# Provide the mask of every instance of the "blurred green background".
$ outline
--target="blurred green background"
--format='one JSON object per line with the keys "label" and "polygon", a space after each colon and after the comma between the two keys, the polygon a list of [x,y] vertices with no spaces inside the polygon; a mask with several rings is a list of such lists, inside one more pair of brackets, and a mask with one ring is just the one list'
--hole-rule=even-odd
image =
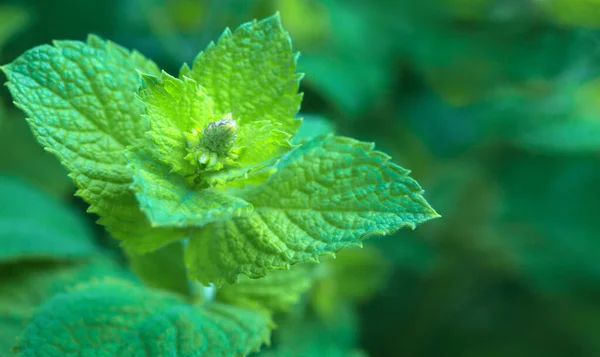
{"label": "blurred green background", "polygon": [[[302,112],[311,128],[333,127],[337,133],[372,142],[409,170],[426,190],[425,197],[443,217],[412,230],[389,237],[371,239],[367,244],[389,262],[388,279],[376,296],[362,300],[358,315],[351,318],[359,328],[354,344],[373,356],[441,357],[600,356],[600,204],[600,0],[116,0],[23,0],[0,2],[0,63],[7,64],[27,49],[57,39],[83,40],[90,32],[146,54],[170,73],[176,73],[183,62],[191,62],[197,53],[229,27],[279,11],[300,55],[299,67],[306,75],[301,87],[305,95]],[[33,139],[21,113],[13,106],[5,87],[0,92],[0,174],[15,176],[84,211],[86,205],[73,195],[74,186],[55,158],[43,151]],[[320,326],[303,326],[312,333],[319,331]],[[306,356],[327,355],[320,352],[306,352]],[[98,239],[104,239],[101,228],[96,227]],[[298,329],[296,339],[306,336]]]}

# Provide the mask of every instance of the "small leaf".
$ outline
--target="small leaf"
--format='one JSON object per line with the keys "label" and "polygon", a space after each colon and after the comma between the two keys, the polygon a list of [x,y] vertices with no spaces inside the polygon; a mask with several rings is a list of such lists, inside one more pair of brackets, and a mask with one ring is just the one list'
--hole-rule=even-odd
{"label": "small leaf", "polygon": [[313,265],[305,264],[299,264],[288,270],[282,270],[274,271],[264,277],[257,279],[252,279],[243,275],[236,284],[225,285],[217,290],[217,300],[232,304],[253,308],[262,308],[269,311],[280,312],[285,312],[290,310],[292,306],[298,302],[304,293],[305,293],[312,287],[314,279],[315,269]]}
{"label": "small leaf", "polygon": [[140,97],[145,108],[147,120],[151,130],[148,134],[148,139],[145,143],[146,147],[161,161],[168,165],[170,170],[186,175],[192,175],[197,169],[185,159],[188,153],[185,134],[196,128],[204,128],[213,118],[214,103],[211,98],[207,96],[205,89],[198,85],[195,81],[184,77],[181,81],[163,72],[157,77],[147,74],[142,74],[145,85],[140,92]]}
{"label": "small leaf", "polygon": [[316,261],[320,255],[331,255],[345,247],[361,245],[361,239],[373,234],[388,234],[406,226],[413,228],[418,224],[439,216],[422,197],[423,191],[416,181],[408,176],[409,171],[389,162],[389,156],[373,150],[373,145],[342,137],[324,136],[311,141],[284,158],[278,166],[278,170],[266,184],[246,190],[242,197],[254,206],[254,210],[246,215],[223,222],[216,222],[191,235],[189,244],[186,250],[186,260],[191,276],[198,278],[202,283],[233,283],[240,273],[255,278],[266,275],[267,271],[275,269],[287,269],[290,265],[304,261]]}
{"label": "small leaf", "polygon": [[27,259],[60,260],[78,258],[88,258],[98,253],[98,247],[94,244],[93,235],[83,217],[69,207],[57,202],[43,193],[14,178],[5,177],[0,175],[0,247],[0,263],[10,262]]}
{"label": "small leaf", "polygon": [[114,43],[104,41],[91,35],[86,43],[71,41],[56,41],[53,46],[45,45],[29,50],[10,64],[2,67],[9,80],[8,86],[17,105],[25,111],[30,125],[38,141],[49,151],[57,155],[60,160],[71,172],[71,176],[79,189],[76,193],[90,204],[89,211],[100,215],[99,223],[105,225],[114,237],[128,240],[123,244],[142,251],[155,249],[169,242],[183,237],[183,233],[172,230],[151,229],[129,188],[131,181],[124,152],[125,148],[143,136],[148,127],[142,117],[143,106],[133,97],[140,81],[136,69],[149,73],[159,73],[156,65],[136,52],[129,52]]}
{"label": "small leaf", "polygon": [[271,322],[267,316],[259,312],[214,303],[201,306],[187,305],[173,295],[147,290],[133,284],[113,279],[81,287],[69,293],[57,295],[40,308],[23,334],[15,350],[20,357],[37,357],[42,350],[45,356],[86,355],[99,352],[108,356],[201,356],[205,357],[220,356],[244,356],[253,351],[258,351],[261,345],[269,340]]}
{"label": "small leaf", "polygon": [[224,191],[210,188],[202,189],[196,189],[187,182],[184,177],[169,172],[164,166],[157,163],[141,149],[134,149],[128,155],[133,173],[134,179],[133,189],[142,209],[153,226],[173,226],[184,227],[195,226],[199,227],[211,222],[221,220],[240,215],[251,210],[252,206],[240,198],[228,195]]}
{"label": "small leaf", "polygon": [[183,247],[182,242],[174,242],[153,252],[145,254],[136,254],[126,250],[131,269],[145,283],[151,287],[177,293],[187,297],[194,297],[195,293],[194,284],[189,281],[187,275],[187,271],[183,261]]}
{"label": "small leaf", "polygon": [[310,140],[318,136],[333,133],[335,132],[335,125],[330,121],[323,117],[319,115],[303,114],[303,119],[302,124],[293,139],[293,144],[300,144]]}
{"label": "small leaf", "polygon": [[297,93],[302,75],[295,73],[297,55],[293,54],[290,36],[283,30],[278,14],[260,21],[250,22],[242,25],[232,33],[229,29],[224,32],[216,45],[212,43],[194,61],[192,70],[182,70],[182,75],[190,77],[205,88],[215,104],[215,113],[232,113],[247,123],[264,120],[283,125],[281,130],[291,134],[295,133],[301,121],[294,118],[300,107],[302,96]]}

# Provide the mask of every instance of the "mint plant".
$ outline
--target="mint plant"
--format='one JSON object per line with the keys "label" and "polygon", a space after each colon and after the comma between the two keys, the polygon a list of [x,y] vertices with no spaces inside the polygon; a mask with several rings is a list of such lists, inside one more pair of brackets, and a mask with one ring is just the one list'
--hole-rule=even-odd
{"label": "mint plant", "polygon": [[[292,51],[291,41],[277,16],[244,24],[233,32],[226,30],[216,44],[212,44],[195,59],[191,67],[183,65],[178,76],[169,75],[139,53],[91,35],[86,42],[58,41],[32,49],[2,68],[15,102],[28,116],[28,122],[39,143],[59,158],[78,187],[77,195],[84,199],[111,235],[119,240],[131,259],[133,269],[155,290],[117,277],[79,284],[72,292],[54,297],[41,307],[25,331],[16,349],[21,356],[34,356],[41,349],[51,355],[91,348],[102,348],[107,355],[130,356],[175,354],[213,356],[244,356],[268,341],[272,325],[270,313],[288,310],[312,284],[314,266],[302,262],[318,262],[322,255],[332,255],[346,247],[359,246],[366,236],[389,234],[405,226],[412,228],[439,215],[426,203],[420,185],[372,144],[327,133],[292,144],[302,122],[297,116],[303,96],[297,92],[302,75],[295,72],[298,55]],[[218,287],[215,299],[205,296],[185,299],[186,290],[168,287],[168,281],[180,279]],[[170,262],[184,258],[186,267],[177,270]],[[92,339],[82,331],[95,331],[97,338]],[[156,264],[163,272],[147,270]]]}

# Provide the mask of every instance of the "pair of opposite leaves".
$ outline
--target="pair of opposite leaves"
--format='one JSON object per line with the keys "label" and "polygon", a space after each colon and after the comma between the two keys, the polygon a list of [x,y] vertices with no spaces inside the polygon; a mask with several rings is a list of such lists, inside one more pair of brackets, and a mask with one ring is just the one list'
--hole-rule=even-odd
{"label": "pair of opposite leaves", "polygon": [[[373,145],[348,138],[329,135],[319,136],[298,147],[291,146],[290,141],[300,126],[301,120],[294,118],[300,107],[301,95],[297,93],[301,75],[295,73],[297,55],[292,52],[291,42],[277,15],[258,22],[245,23],[232,33],[227,29],[216,45],[212,44],[196,58],[191,69],[184,65],[178,78],[160,72],[156,65],[139,54],[92,36],[86,42],[60,41],[29,50],[3,69],[9,80],[8,86],[18,106],[25,111],[34,134],[44,147],[58,156],[79,188],[77,194],[90,204],[89,211],[100,215],[100,221],[127,249],[140,253],[152,251],[174,241],[187,239],[185,258],[191,276],[204,284],[234,282],[241,273],[257,279],[273,269],[285,269],[298,262],[318,259],[319,255],[332,254],[346,246],[359,245],[362,238],[373,233],[386,234],[405,226],[412,227],[437,215],[422,197],[423,191],[406,170],[390,162],[388,156],[373,149]],[[223,117],[236,127],[231,148],[236,154],[206,158],[198,146],[210,125],[224,124]]]}

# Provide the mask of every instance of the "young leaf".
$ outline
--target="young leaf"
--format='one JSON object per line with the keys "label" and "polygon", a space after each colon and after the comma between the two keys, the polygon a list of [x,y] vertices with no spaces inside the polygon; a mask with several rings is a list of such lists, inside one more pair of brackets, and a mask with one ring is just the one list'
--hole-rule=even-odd
{"label": "young leaf", "polygon": [[224,32],[216,45],[211,43],[206,50],[197,56],[190,71],[185,65],[181,72],[181,76],[190,77],[206,89],[208,94],[214,100],[216,113],[233,113],[247,123],[264,120],[283,124],[282,131],[294,134],[302,121],[294,118],[300,107],[302,95],[297,93],[302,75],[295,73],[297,55],[293,54],[290,37],[281,25],[278,14],[262,20],[244,24],[233,32],[228,29]]}
{"label": "young leaf", "polygon": [[187,271],[183,261],[183,246],[182,242],[174,242],[170,244],[150,253],[144,254],[136,254],[130,251],[126,251],[130,264],[132,270],[144,283],[151,287],[165,290],[171,292],[180,294],[184,296],[193,298],[196,292],[194,289],[194,283],[190,282],[187,275]]}
{"label": "young leaf", "polygon": [[83,218],[75,211],[16,179],[0,176],[0,247],[0,263],[29,259],[59,260],[75,258],[88,258],[98,253],[98,249],[94,243],[92,233]]}
{"label": "young leaf", "polygon": [[142,209],[153,226],[177,226],[181,227],[202,226],[213,221],[225,219],[242,214],[251,210],[252,206],[241,198],[228,195],[221,190],[209,188],[203,189],[195,189],[182,177],[175,173],[171,173],[162,165],[153,161],[153,158],[142,149],[134,148],[127,155],[130,161],[130,165],[134,178],[133,189]]}
{"label": "young leaf", "polygon": [[408,176],[408,171],[389,161],[389,156],[373,150],[373,145],[342,137],[324,136],[311,141],[284,158],[278,166],[278,171],[263,185],[247,189],[242,197],[254,206],[254,210],[245,216],[211,224],[191,235],[189,244],[186,250],[186,261],[192,275],[204,283],[234,282],[240,273],[255,278],[266,275],[267,271],[275,269],[287,269],[291,265],[302,261],[317,260],[320,255],[333,254],[346,246],[361,245],[362,238],[374,234],[388,234],[406,226],[413,228],[418,224],[439,216],[422,197],[423,191],[416,181]]}
{"label": "young leaf", "polygon": [[63,356],[101,350],[104,356],[201,356],[205,357],[220,356],[245,356],[252,351],[258,351],[261,345],[269,340],[271,321],[265,314],[216,303],[200,306],[187,305],[173,295],[148,290],[130,283],[112,279],[84,286],[69,293],[57,295],[42,306],[24,332],[15,350],[20,357],[37,357],[40,351],[44,351],[44,356]]}
{"label": "young leaf", "polygon": [[269,311],[280,312],[286,312],[290,310],[292,306],[298,302],[304,293],[305,293],[312,287],[315,273],[315,269],[313,265],[305,264],[299,264],[286,271],[281,270],[274,271],[264,277],[257,279],[252,279],[243,275],[237,283],[223,286],[217,290],[216,299],[231,304],[253,308],[262,308]]}
{"label": "young leaf", "polygon": [[126,167],[127,161],[123,153],[126,147],[133,144],[148,128],[141,116],[143,109],[134,97],[139,81],[136,69],[149,73],[159,73],[156,65],[136,52],[129,52],[115,44],[90,36],[86,43],[74,41],[56,41],[53,46],[45,45],[29,50],[10,64],[2,67],[9,80],[8,86],[16,103],[29,117],[28,121],[39,142],[49,151],[55,153],[63,164],[71,171],[71,175],[79,189],[76,193],[90,204],[89,211],[100,215],[100,221],[116,238],[129,240],[124,244],[134,246],[139,250],[152,250],[177,238],[177,232],[151,229],[129,188],[131,176]]}

